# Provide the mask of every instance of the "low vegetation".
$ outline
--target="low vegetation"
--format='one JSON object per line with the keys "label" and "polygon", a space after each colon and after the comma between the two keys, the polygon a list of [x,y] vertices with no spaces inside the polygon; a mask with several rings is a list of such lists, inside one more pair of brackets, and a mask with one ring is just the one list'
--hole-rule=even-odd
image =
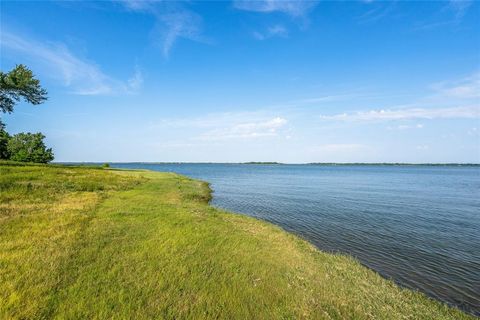
{"label": "low vegetation", "polygon": [[347,256],[322,253],[304,241],[270,224],[213,208],[209,205],[210,191],[208,184],[171,173],[159,173],[144,171],[123,171],[103,168],[73,167],[42,165],[20,165],[11,162],[0,165],[0,319],[44,319],[48,318],[89,319],[119,318],[124,319],[176,318],[205,319],[281,319],[285,318],[338,319],[469,319],[468,315],[430,299],[419,293],[400,288]]}

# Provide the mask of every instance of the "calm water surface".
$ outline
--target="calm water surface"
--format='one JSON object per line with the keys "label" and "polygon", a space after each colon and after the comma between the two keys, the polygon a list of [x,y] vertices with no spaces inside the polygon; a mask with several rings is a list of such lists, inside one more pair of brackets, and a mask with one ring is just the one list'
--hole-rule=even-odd
{"label": "calm water surface", "polygon": [[365,265],[404,286],[422,291],[433,297],[480,316],[480,167],[395,166],[353,166],[196,164],[134,164],[112,164],[117,168],[141,168],[159,171],[172,171],[210,182],[214,191],[213,205],[272,222],[306,239],[324,251],[347,253],[356,257]]}

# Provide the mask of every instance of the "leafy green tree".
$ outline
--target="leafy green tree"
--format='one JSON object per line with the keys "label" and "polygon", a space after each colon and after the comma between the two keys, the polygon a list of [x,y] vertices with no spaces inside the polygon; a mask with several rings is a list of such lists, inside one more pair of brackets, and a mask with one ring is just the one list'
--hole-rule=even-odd
{"label": "leafy green tree", "polygon": [[0,70],[0,110],[4,113],[10,113],[13,111],[15,104],[23,98],[26,101],[32,104],[37,105],[43,103],[47,98],[47,91],[41,87],[39,80],[36,79],[31,71],[25,65],[19,64],[12,71],[5,73]]}
{"label": "leafy green tree", "polygon": [[10,138],[10,135],[5,130],[5,125],[0,121],[0,159],[7,159],[9,158],[9,154],[7,149],[7,145]]}
{"label": "leafy green tree", "polygon": [[27,162],[46,163],[52,161],[54,157],[51,147],[47,149],[45,145],[43,139],[46,137],[41,133],[19,133],[14,135],[8,140],[7,149],[9,155],[9,159],[15,161]]}
{"label": "leafy green tree", "polygon": [[[11,113],[18,102],[22,99],[27,102],[36,105],[43,103],[47,98],[47,91],[42,88],[39,81],[25,65],[20,64],[7,73],[0,71],[0,112],[7,113]],[[47,149],[43,141],[45,137],[43,134],[39,133],[34,134],[30,133],[21,133],[11,137],[5,130],[5,126],[0,118],[0,159],[9,159],[17,161],[34,162],[46,163],[53,160],[53,153],[51,149]]]}

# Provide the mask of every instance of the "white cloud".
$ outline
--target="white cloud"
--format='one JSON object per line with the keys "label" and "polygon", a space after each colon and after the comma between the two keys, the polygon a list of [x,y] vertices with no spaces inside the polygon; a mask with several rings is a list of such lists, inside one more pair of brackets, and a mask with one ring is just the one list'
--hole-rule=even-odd
{"label": "white cloud", "polygon": [[296,104],[310,104],[323,103],[337,101],[342,101],[363,98],[374,98],[376,97],[370,95],[358,94],[346,93],[344,94],[333,94],[316,97],[312,98],[308,98],[290,101],[289,103]]}
{"label": "white cloud", "polygon": [[96,64],[76,56],[64,44],[58,43],[41,42],[33,39],[24,37],[2,30],[0,38],[0,46],[3,52],[10,52],[25,59],[30,59],[33,65],[40,69],[44,69],[46,74],[62,81],[64,86],[71,88],[73,93],[83,95],[94,95],[124,93],[131,93],[139,89],[141,85],[141,74],[139,70],[136,70],[134,77],[125,83],[104,74]]}
{"label": "white cloud", "polygon": [[412,95],[408,94],[394,94],[376,93],[371,91],[367,91],[363,89],[360,90],[357,89],[346,92],[326,93],[322,96],[313,97],[301,99],[298,99],[287,101],[287,104],[299,106],[302,105],[318,104],[316,105],[325,104],[329,104],[333,102],[342,101],[354,101],[359,102],[360,100],[365,101],[392,99],[404,98]]}
{"label": "white cloud", "polygon": [[136,91],[142,87],[143,83],[143,76],[138,66],[137,67],[136,65],[134,74],[128,81],[128,87],[132,89],[134,91]]}
{"label": "white cloud", "polygon": [[480,133],[477,127],[475,127],[471,128],[470,130],[468,130],[467,134],[470,135],[475,136],[479,134]]}
{"label": "white cloud", "polygon": [[427,145],[420,145],[416,146],[416,149],[422,151],[424,151],[429,150],[429,146]]}
{"label": "white cloud", "polygon": [[438,92],[438,94],[445,96],[463,99],[480,98],[480,71],[469,76],[459,80],[450,82],[443,82],[432,85],[432,88]]}
{"label": "white cloud", "polygon": [[125,8],[135,12],[146,13],[155,17],[156,23],[153,34],[154,40],[161,46],[164,57],[168,57],[171,50],[174,45],[179,38],[187,39],[199,42],[208,42],[202,35],[202,18],[197,14],[173,2],[152,1],[132,0],[123,0],[122,2]]}
{"label": "white cloud", "polygon": [[456,18],[459,19],[463,17],[468,9],[473,3],[473,1],[471,0],[450,0],[449,3],[450,8],[454,11]]}
{"label": "white cloud", "polygon": [[392,127],[393,126],[386,127],[390,130],[400,130],[417,129],[423,129],[424,125],[423,124],[409,125],[404,124],[396,126]]}
{"label": "white cloud", "polygon": [[249,139],[278,136],[281,134],[286,136],[289,132],[286,127],[288,120],[281,116],[274,116],[269,112],[261,111],[255,112],[212,113],[200,117],[164,119],[149,124],[148,129],[152,132],[161,132],[165,131],[169,132],[180,129],[181,132],[187,133],[191,141],[220,141],[232,139]]}
{"label": "white cloud", "polygon": [[437,119],[442,118],[446,119],[451,118],[480,118],[480,106],[471,105],[473,106],[469,106],[446,108],[431,108],[427,109],[423,108],[416,108],[392,110],[377,110],[363,111],[352,113],[347,113],[332,115],[322,115],[321,118],[327,120],[352,121],[376,121],[393,120],[416,119]]}
{"label": "white cloud", "polygon": [[264,32],[259,32],[257,31],[253,33],[253,36],[258,40],[263,40],[274,37],[278,36],[279,37],[287,37],[288,35],[288,31],[284,26],[280,25],[275,25],[270,27]]}
{"label": "white cloud", "polygon": [[442,6],[441,10],[435,13],[433,21],[428,21],[420,22],[413,30],[427,30],[436,28],[449,26],[450,27],[456,27],[461,23],[463,18],[467,12],[469,8],[473,3],[473,0],[450,0],[446,2],[441,2],[446,4]]}
{"label": "white cloud", "polygon": [[295,1],[279,0],[265,0],[261,1],[253,0],[237,0],[233,2],[235,8],[241,10],[259,12],[267,13],[276,12],[281,12],[289,15],[293,17],[299,17],[303,16],[315,7],[317,3],[316,1],[305,1],[299,0]]}
{"label": "white cloud", "polygon": [[130,9],[131,10],[146,10],[150,9],[155,2],[156,1],[138,0],[120,0],[126,8]]}
{"label": "white cloud", "polygon": [[396,7],[396,1],[377,1],[373,4],[374,1],[362,1],[372,7],[372,8],[357,18],[360,23],[372,23],[383,19],[389,15]]}
{"label": "white cloud", "polygon": [[201,140],[213,141],[218,140],[241,139],[246,139],[277,136],[279,130],[287,124],[287,120],[280,117],[276,117],[269,120],[234,124],[233,126],[216,129],[207,132],[199,136],[198,139]]}
{"label": "white cloud", "polygon": [[165,57],[168,57],[170,51],[174,44],[178,38],[185,38],[191,40],[202,42],[204,41],[201,36],[200,28],[201,18],[197,15],[191,12],[185,11],[180,12],[176,12],[159,15],[159,20],[164,25],[159,30],[162,46],[163,53]]}

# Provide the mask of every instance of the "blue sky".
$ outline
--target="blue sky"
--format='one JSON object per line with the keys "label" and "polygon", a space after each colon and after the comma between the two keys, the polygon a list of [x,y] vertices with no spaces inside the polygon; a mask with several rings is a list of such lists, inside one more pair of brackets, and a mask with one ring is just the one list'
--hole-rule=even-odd
{"label": "blue sky", "polygon": [[266,1],[153,2],[129,0],[125,1],[77,2],[55,1],[47,2],[1,1],[0,63],[2,72],[9,70],[17,63],[28,64],[49,92],[49,101],[37,107],[20,102],[13,114],[1,116],[9,132],[42,131],[47,137],[47,143],[55,149],[56,161],[160,161],[218,162],[269,161],[292,162],[480,162],[480,3],[473,1],[346,1],[342,2]]}

